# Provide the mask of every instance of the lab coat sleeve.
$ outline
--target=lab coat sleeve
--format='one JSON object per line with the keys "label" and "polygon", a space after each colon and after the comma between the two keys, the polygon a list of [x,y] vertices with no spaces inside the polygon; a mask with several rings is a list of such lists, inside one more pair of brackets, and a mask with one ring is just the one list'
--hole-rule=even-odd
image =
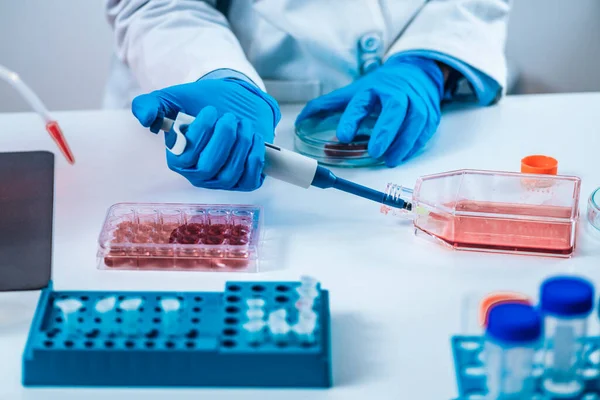
{"label": "lab coat sleeve", "polygon": [[173,85],[195,81],[203,77],[214,77],[213,71],[220,71],[219,76],[224,77],[224,72],[229,71],[232,77],[249,80],[265,91],[264,84],[254,68],[247,59],[236,37],[230,29],[226,17],[215,8],[216,0],[106,0],[106,10],[108,19],[114,30],[116,45],[116,54],[132,71],[142,89],[148,91],[159,89]]}
{"label": "lab coat sleeve", "polygon": [[447,64],[462,74],[470,83],[481,104],[487,105],[498,99],[506,87],[507,69],[504,51],[508,18],[510,7],[510,0],[429,0],[422,8],[387,52],[386,59],[398,55],[422,55]]}

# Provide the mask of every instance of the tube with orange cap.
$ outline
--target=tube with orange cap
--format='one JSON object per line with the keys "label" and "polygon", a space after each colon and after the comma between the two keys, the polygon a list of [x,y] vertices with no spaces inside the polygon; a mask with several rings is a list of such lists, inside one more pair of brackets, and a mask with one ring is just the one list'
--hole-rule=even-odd
{"label": "tube with orange cap", "polygon": [[0,79],[4,80],[15,88],[31,106],[35,112],[39,114],[46,124],[46,130],[50,135],[57,145],[62,153],[70,164],[74,164],[75,160],[72,152],[66,140],[58,123],[53,119],[45,106],[33,90],[20,79],[19,75],[0,64]]}

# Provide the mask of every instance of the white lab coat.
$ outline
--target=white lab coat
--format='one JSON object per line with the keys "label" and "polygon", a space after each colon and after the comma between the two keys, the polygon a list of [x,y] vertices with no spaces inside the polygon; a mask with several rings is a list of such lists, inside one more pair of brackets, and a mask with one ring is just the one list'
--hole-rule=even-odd
{"label": "white lab coat", "polygon": [[414,50],[430,50],[456,58],[485,74],[504,88],[507,74],[504,48],[510,0],[232,0],[226,17],[218,9],[217,0],[106,0],[107,14],[115,33],[116,52],[106,90],[105,106],[112,108],[128,107],[133,97],[139,94],[172,85],[195,81],[211,71],[226,68],[241,72],[281,102],[303,102],[348,84],[360,76],[362,67],[360,41],[365,35],[376,34],[380,39],[377,51],[382,62],[393,54]]}

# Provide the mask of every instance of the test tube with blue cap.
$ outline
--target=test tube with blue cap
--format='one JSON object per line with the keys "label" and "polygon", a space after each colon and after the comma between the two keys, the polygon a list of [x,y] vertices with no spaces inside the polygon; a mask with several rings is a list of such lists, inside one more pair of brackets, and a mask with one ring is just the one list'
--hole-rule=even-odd
{"label": "test tube with blue cap", "polygon": [[484,356],[488,390],[487,399],[516,400],[529,399],[533,398],[534,386],[532,374],[535,353],[539,345],[542,332],[541,318],[539,312],[530,305],[514,303],[499,304],[491,309],[484,339]]}
{"label": "test tube with blue cap", "polygon": [[545,342],[544,346],[545,356],[545,376],[542,385],[546,394],[554,397],[577,396],[584,390],[584,382],[582,377],[579,373],[583,360],[583,340],[587,334],[587,320],[593,308],[594,298],[594,286],[586,280],[578,277],[564,276],[559,276],[545,280],[541,286],[540,305],[544,317],[545,335]]}

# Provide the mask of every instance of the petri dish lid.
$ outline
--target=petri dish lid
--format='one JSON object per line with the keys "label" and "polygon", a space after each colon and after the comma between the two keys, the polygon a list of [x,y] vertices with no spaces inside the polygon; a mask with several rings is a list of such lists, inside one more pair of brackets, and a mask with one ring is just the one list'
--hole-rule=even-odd
{"label": "petri dish lid", "polygon": [[588,203],[588,220],[592,227],[596,229],[599,234],[600,232],[600,187],[591,194]]}
{"label": "petri dish lid", "polygon": [[295,142],[295,150],[300,153],[316,160],[322,164],[343,167],[362,167],[378,165],[384,163],[382,158],[377,159],[369,156],[368,151],[368,144],[372,131],[377,119],[377,115],[371,115],[364,119],[360,125],[354,141],[350,143],[341,143],[336,136],[336,130],[341,118],[341,112],[324,116],[320,115],[307,119],[296,125]]}
{"label": "petri dish lid", "polygon": [[541,319],[539,314],[531,305],[513,303],[501,304],[494,307],[490,310],[486,334],[493,339],[515,345],[533,342],[539,339],[541,335]]}
{"label": "petri dish lid", "polygon": [[542,283],[540,299],[541,310],[546,313],[567,317],[583,316],[588,314],[592,311],[594,304],[594,288],[592,284],[586,280],[578,277],[568,276],[557,276],[546,280]]}

